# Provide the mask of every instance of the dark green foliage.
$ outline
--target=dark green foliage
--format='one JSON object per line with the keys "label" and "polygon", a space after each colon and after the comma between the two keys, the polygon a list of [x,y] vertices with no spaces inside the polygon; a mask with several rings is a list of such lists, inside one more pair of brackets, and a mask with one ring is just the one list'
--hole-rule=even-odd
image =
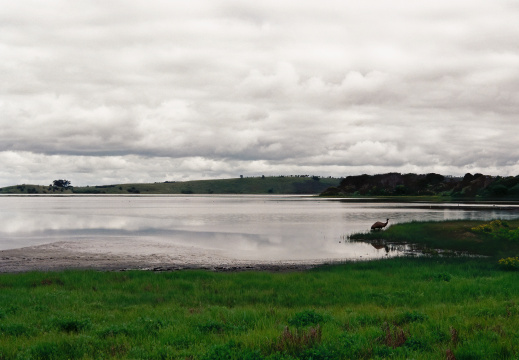
{"label": "dark green foliage", "polygon": [[425,340],[420,339],[416,339],[410,338],[411,339],[407,339],[403,345],[405,347],[413,351],[428,351],[430,348],[428,344]]}
{"label": "dark green foliage", "polygon": [[17,337],[22,336],[31,336],[35,334],[35,330],[30,328],[27,326],[23,324],[17,323],[0,323],[0,334],[4,335],[5,336],[13,336]]}
{"label": "dark green foliage", "polygon": [[354,195],[358,194],[363,195],[379,196],[436,195],[444,192],[453,190],[460,180],[455,178],[447,178],[441,175],[432,173],[424,175],[412,174],[388,173],[386,174],[349,176],[342,180],[340,184],[337,188],[324,191],[321,195]]}
{"label": "dark green foliage", "polygon": [[201,359],[206,360],[261,360],[265,358],[262,355],[259,350],[252,350],[244,348],[241,344],[235,342],[235,341],[231,341],[225,344],[212,346],[207,353],[202,356]]}
{"label": "dark green foliage", "polygon": [[402,185],[397,185],[394,190],[394,194],[397,195],[407,195],[409,192],[408,188],[406,186]]}
{"label": "dark green foliage", "polygon": [[152,334],[159,332],[162,329],[168,326],[167,321],[162,319],[140,318],[139,320],[139,324],[141,328],[143,328],[145,332]]}
{"label": "dark green foliage", "polygon": [[58,318],[54,318],[53,322],[57,329],[61,331],[68,332],[79,332],[83,330],[89,329],[91,327],[91,323],[89,319],[79,319],[72,317],[62,317]]}
{"label": "dark green foliage", "polygon": [[303,327],[311,325],[316,325],[324,321],[324,317],[312,310],[306,310],[296,314],[288,321],[290,325],[298,327]]}
{"label": "dark green foliage", "polygon": [[332,186],[328,188],[319,195],[324,196],[335,196],[342,195],[342,192],[340,188]]}
{"label": "dark green foliage", "polygon": [[415,322],[421,322],[427,319],[427,315],[417,311],[407,311],[405,312],[399,316],[397,320],[399,324],[403,324]]}
{"label": "dark green foliage", "polygon": [[102,338],[117,337],[115,336],[123,335],[127,336],[132,335],[133,331],[125,324],[120,324],[122,325],[116,324],[118,325],[110,325],[109,327],[102,329],[98,331],[98,336]]}
{"label": "dark green foliage", "polygon": [[67,188],[71,187],[71,182],[67,180],[63,179],[58,179],[60,180],[55,180],[53,181],[53,185],[54,187],[67,189]]}
{"label": "dark green foliage", "polygon": [[9,315],[14,314],[18,311],[19,307],[15,305],[8,305],[4,307],[6,308],[0,308],[0,320],[8,316]]}
{"label": "dark green foliage", "polygon": [[212,320],[210,320],[197,326],[197,329],[203,333],[220,333],[224,331],[227,327],[226,325],[220,322]]}
{"label": "dark green foliage", "polygon": [[430,276],[431,279],[437,281],[443,281],[448,282],[450,281],[452,277],[450,274],[446,273],[441,273],[439,274],[435,274]]}
{"label": "dark green foliage", "polygon": [[434,173],[426,174],[411,174],[388,173],[384,174],[349,176],[342,180],[338,187],[331,187],[322,192],[321,196],[356,196],[360,195],[369,196],[447,196],[452,199],[462,197],[466,198],[505,199],[519,199],[519,176],[513,177],[493,177],[488,175],[467,173],[463,178],[449,177]]}

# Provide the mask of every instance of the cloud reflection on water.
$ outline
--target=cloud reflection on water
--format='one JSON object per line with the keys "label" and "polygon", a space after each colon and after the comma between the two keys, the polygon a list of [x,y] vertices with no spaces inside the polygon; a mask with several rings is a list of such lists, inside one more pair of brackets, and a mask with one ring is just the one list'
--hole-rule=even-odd
{"label": "cloud reflection on water", "polygon": [[389,217],[390,225],[398,222],[420,220],[511,218],[518,216],[516,211],[493,209],[488,210],[445,208],[433,204],[429,207],[423,205],[366,203],[352,203],[309,198],[251,197],[221,197],[100,197],[36,198],[24,197],[12,198],[0,197],[0,249],[16,248],[60,241],[79,241],[87,243],[95,240],[131,242],[133,247],[140,242],[171,244],[215,250],[232,257],[255,260],[353,259],[392,256],[406,251],[398,248],[377,248],[369,244],[344,242],[344,236],[353,232],[367,230],[374,221]]}

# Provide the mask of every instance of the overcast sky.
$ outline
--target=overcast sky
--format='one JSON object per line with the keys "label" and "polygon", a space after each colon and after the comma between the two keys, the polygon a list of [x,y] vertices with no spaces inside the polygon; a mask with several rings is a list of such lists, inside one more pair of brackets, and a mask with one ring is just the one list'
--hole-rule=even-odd
{"label": "overcast sky", "polygon": [[217,178],[260,175],[303,174],[333,176],[395,172],[459,174],[480,172],[493,175],[519,175],[519,2],[510,0],[391,0],[298,0],[227,1],[219,0],[165,1],[157,0],[0,0],[0,186],[19,184],[49,184],[55,179],[69,179],[73,185],[84,185]]}

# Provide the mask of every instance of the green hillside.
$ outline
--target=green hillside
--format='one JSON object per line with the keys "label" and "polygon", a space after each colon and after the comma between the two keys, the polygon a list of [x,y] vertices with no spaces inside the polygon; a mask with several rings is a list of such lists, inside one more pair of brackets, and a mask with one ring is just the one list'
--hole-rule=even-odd
{"label": "green hillside", "polygon": [[54,186],[26,185],[19,185],[0,188],[0,194],[317,194],[332,186],[338,186],[341,179],[337,178],[323,178],[315,176],[279,176],[277,177],[258,177],[192,181],[178,182],[144,183],[104,185],[81,187],[70,187],[66,188]]}

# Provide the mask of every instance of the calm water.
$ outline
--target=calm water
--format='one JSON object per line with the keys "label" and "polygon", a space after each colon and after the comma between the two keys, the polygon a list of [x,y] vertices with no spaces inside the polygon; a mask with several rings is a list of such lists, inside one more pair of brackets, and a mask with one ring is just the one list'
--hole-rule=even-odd
{"label": "calm water", "polygon": [[132,242],[151,241],[220,250],[224,253],[246,259],[283,260],[359,258],[389,256],[384,249],[378,250],[368,244],[353,244],[345,241],[345,236],[353,232],[368,230],[372,223],[390,218],[390,224],[415,220],[471,219],[509,219],[519,217],[519,206],[510,206],[506,209],[494,205],[386,203],[344,201],[294,196],[89,196],[55,197],[1,196],[0,201],[0,250],[18,248],[61,241],[127,240]]}

